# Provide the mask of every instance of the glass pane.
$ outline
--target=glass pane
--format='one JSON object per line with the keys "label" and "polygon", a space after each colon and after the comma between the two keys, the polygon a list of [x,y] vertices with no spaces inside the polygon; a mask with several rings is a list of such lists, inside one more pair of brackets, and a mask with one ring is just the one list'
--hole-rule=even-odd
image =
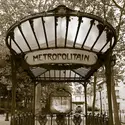
{"label": "glass pane", "polygon": [[38,67],[36,68],[31,69],[32,73],[36,76],[42,75],[41,74],[46,72],[47,70],[43,68]]}
{"label": "glass pane", "polygon": [[11,38],[11,48],[15,51],[17,52],[15,53],[21,53],[20,49],[19,49],[13,40]]}
{"label": "glass pane", "polygon": [[73,47],[74,42],[77,30],[78,24],[78,17],[75,17],[71,16],[70,18],[68,30],[68,32],[67,41],[68,39],[67,44],[66,46],[71,47]]}
{"label": "glass pane", "polygon": [[65,39],[66,27],[66,19],[64,16],[63,18],[59,17],[57,23],[57,46],[60,47],[64,47],[65,43]]}
{"label": "glass pane", "polygon": [[45,36],[43,28],[42,19],[40,18],[36,19],[34,19],[34,29],[38,40],[41,48],[45,48],[46,47],[46,43]]}
{"label": "glass pane", "polygon": [[108,48],[109,50],[110,47],[110,42],[103,48],[102,52],[106,52]]}
{"label": "glass pane", "polygon": [[77,73],[75,77],[78,78],[80,77]]}
{"label": "glass pane", "polygon": [[94,47],[93,50],[97,52],[99,52],[106,43],[107,42],[106,39],[107,39],[106,36],[106,31],[104,31],[101,35]]}
{"label": "glass pane", "polygon": [[55,47],[55,22],[54,17],[44,17],[45,24],[44,22],[46,31],[48,42],[48,46],[51,47]]}
{"label": "glass pane", "polygon": [[11,45],[12,41],[10,42],[11,39],[9,35],[8,37],[7,42],[9,46]]}
{"label": "glass pane", "polygon": [[73,70],[82,76],[85,77],[86,74],[87,76],[87,73],[92,69],[90,68],[80,68],[75,70]]}
{"label": "glass pane", "polygon": [[85,46],[91,49],[91,48],[95,41],[99,33],[99,31],[97,27],[98,23],[99,22],[95,21],[93,26],[92,27],[92,28],[85,43],[84,46]]}
{"label": "glass pane", "polygon": [[72,71],[71,70],[70,77],[74,77],[75,75],[76,74]]}
{"label": "glass pane", "polygon": [[70,70],[66,70],[66,77],[70,77],[71,73],[70,74]]}
{"label": "glass pane", "polygon": [[115,38],[113,36],[112,41],[112,46],[114,44]]}
{"label": "glass pane", "polygon": [[26,39],[29,44],[29,45],[33,51],[33,49],[38,49],[38,46],[35,39],[30,25],[28,21],[25,22],[21,24],[22,30],[23,33]]}
{"label": "glass pane", "polygon": [[25,41],[20,32],[18,28],[15,28],[14,32],[14,36],[15,40],[20,47],[23,51],[24,52],[29,51],[29,49]]}
{"label": "glass pane", "polygon": [[56,77],[59,77],[59,70],[55,70],[55,73]]}
{"label": "glass pane", "polygon": [[76,47],[80,47],[81,49],[81,46],[83,43],[88,31],[90,27],[90,23],[91,19],[85,18],[86,17],[82,18],[82,20],[79,31],[76,43]]}
{"label": "glass pane", "polygon": [[48,70],[45,74],[45,77],[50,77],[50,74]]}
{"label": "glass pane", "polygon": [[50,76],[53,77],[54,77],[54,70],[50,70]]}
{"label": "glass pane", "polygon": [[65,70],[61,70],[60,75],[62,76],[60,77],[65,77]]}
{"label": "glass pane", "polygon": [[46,74],[44,74],[40,75],[41,78],[46,76],[44,75]]}

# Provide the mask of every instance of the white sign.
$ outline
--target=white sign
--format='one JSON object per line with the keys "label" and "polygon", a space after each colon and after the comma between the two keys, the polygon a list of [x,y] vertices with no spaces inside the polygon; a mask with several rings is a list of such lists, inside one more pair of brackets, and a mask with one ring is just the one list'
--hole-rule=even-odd
{"label": "white sign", "polygon": [[58,49],[54,48],[56,49],[37,50],[39,51],[30,52],[25,55],[25,59],[28,64],[31,65],[48,64],[68,64],[66,63],[71,64],[81,64],[92,65],[96,63],[97,59],[97,55],[95,53],[83,50],[75,49],[70,49],[64,48],[66,49],[62,48]]}

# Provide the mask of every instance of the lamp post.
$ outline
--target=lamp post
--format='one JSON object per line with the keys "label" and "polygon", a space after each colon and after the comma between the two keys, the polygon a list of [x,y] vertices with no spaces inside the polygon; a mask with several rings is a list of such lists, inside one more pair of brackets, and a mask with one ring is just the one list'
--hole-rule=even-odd
{"label": "lamp post", "polygon": [[8,96],[7,94],[7,104],[6,109],[7,107],[6,111],[6,114],[5,121],[9,121],[9,91],[11,90],[11,86],[9,84],[7,87]]}

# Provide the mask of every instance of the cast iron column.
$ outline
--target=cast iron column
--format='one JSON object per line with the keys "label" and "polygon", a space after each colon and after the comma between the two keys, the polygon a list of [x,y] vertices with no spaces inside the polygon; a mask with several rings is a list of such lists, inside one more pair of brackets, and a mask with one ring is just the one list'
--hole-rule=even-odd
{"label": "cast iron column", "polygon": [[102,116],[102,88],[103,87],[99,86],[99,90],[100,100],[100,113]]}
{"label": "cast iron column", "polygon": [[35,95],[36,85],[37,85],[34,81],[33,86],[33,103],[32,108],[33,112],[32,110],[33,116],[33,121],[32,125],[35,125]]}
{"label": "cast iron column", "polygon": [[101,112],[100,112],[102,116],[102,102],[101,91],[99,91],[100,95],[100,106]]}
{"label": "cast iron column", "polygon": [[109,117],[109,125],[113,125],[113,116],[112,107],[112,103],[111,90],[111,74],[112,76],[111,67],[111,52],[110,52],[107,57],[106,64],[105,62],[105,66],[106,72],[105,70],[106,79],[107,89],[108,99],[108,103]]}
{"label": "cast iron column", "polygon": [[11,55],[11,63],[12,77],[12,99],[11,112],[11,125],[15,125],[15,116],[16,102],[16,90],[17,86],[16,77],[16,72],[17,68],[16,70],[16,64],[15,60],[14,55]]}
{"label": "cast iron column", "polygon": [[9,93],[10,95],[9,91],[11,90],[11,86],[7,86],[7,93],[8,93],[7,97],[7,101],[6,110],[6,114],[5,121],[9,121]]}
{"label": "cast iron column", "polygon": [[88,118],[87,117],[87,83],[85,81],[84,85],[84,89],[85,101],[85,111],[86,121],[86,125],[87,125],[88,121],[87,123]]}

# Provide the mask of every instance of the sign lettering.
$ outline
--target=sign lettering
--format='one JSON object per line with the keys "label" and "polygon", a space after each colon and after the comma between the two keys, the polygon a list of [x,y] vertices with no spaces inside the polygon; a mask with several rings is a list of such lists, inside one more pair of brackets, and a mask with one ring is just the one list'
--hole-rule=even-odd
{"label": "sign lettering", "polygon": [[57,63],[67,63],[78,64],[82,64],[91,65],[96,63],[97,59],[97,55],[94,53],[88,51],[75,49],[69,49],[65,48],[67,49],[54,49],[42,50],[31,52],[26,54],[25,57],[26,62],[30,65],[46,64]]}

